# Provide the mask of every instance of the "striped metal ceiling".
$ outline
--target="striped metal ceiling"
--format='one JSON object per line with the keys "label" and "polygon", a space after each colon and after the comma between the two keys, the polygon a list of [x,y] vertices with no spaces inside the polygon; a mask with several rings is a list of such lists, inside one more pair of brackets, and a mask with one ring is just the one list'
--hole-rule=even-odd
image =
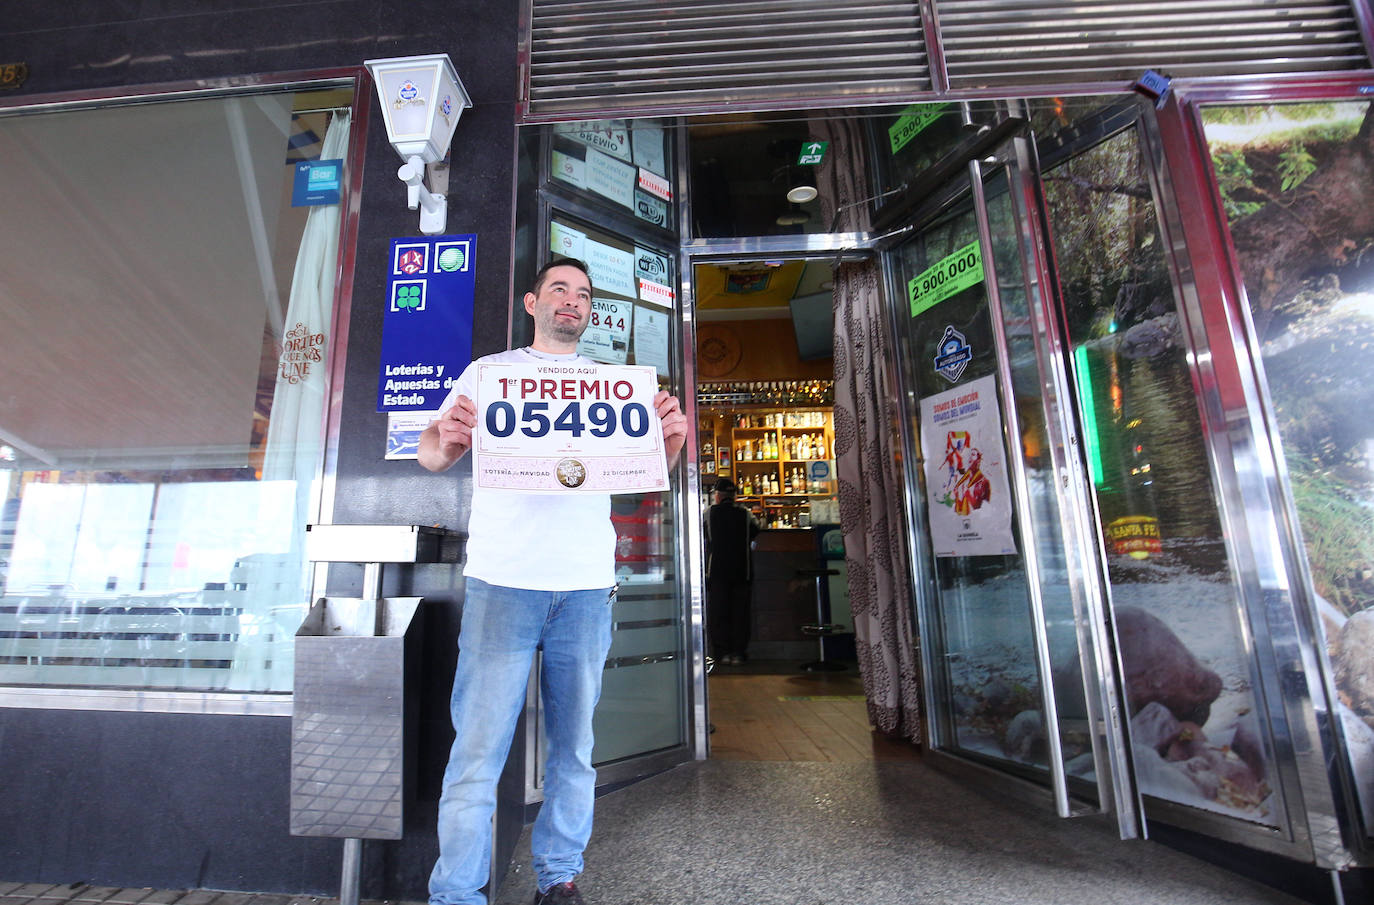
{"label": "striped metal ceiling", "polygon": [[556,119],[570,114],[701,107],[717,110],[739,106],[782,105],[800,100],[845,103],[906,96],[930,90],[917,0],[564,0],[532,0],[527,119]]}
{"label": "striped metal ceiling", "polygon": [[965,93],[1129,82],[1149,68],[1177,77],[1313,72],[1365,68],[1370,62],[1351,0],[973,0],[525,0],[529,5],[528,64],[522,117],[526,122],[664,112],[855,105]]}
{"label": "striped metal ceiling", "polygon": [[1322,71],[1361,68],[1369,64],[1350,0],[1171,0],[1046,2],[1042,0],[938,0],[938,26],[951,90],[1129,80],[1151,67],[1177,77]]}

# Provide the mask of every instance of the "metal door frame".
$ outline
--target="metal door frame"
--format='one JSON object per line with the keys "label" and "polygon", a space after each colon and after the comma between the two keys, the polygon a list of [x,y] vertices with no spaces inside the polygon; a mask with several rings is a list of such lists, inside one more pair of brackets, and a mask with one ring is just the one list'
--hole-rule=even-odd
{"label": "metal door frame", "polygon": [[[693,506],[701,497],[699,418],[695,397],[696,330],[697,326],[695,266],[699,264],[734,263],[780,259],[799,260],[829,259],[837,261],[871,257],[872,240],[864,233],[820,233],[721,239],[685,239],[680,251],[681,285],[682,353],[685,364],[684,373],[692,376],[691,390],[681,402],[688,419],[689,434],[682,453],[688,469],[687,493]],[[685,559],[689,564],[691,631],[693,642],[693,694],[692,707],[696,720],[695,759],[706,759],[709,754],[708,694],[705,667],[705,572],[703,527],[695,518],[685,527],[684,538],[688,546]],[[682,141],[686,143],[686,129],[681,129]]]}

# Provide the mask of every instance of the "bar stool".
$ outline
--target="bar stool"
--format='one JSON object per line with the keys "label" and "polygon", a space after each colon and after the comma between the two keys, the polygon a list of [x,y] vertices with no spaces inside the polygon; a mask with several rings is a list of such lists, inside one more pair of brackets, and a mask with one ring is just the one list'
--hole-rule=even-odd
{"label": "bar stool", "polygon": [[818,637],[819,659],[801,664],[800,669],[804,671],[838,671],[847,669],[845,663],[826,659],[825,644],[825,637],[844,630],[845,626],[825,621],[824,605],[825,599],[822,581],[839,574],[839,570],[826,568],[796,570],[795,575],[799,578],[811,577],[815,582],[817,619],[815,623],[802,624],[801,630],[804,634]]}

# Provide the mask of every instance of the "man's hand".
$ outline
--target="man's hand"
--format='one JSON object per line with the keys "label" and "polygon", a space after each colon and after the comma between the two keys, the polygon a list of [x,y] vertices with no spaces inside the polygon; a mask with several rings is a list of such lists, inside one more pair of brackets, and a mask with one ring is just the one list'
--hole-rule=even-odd
{"label": "man's hand", "polygon": [[669,394],[666,390],[659,390],[654,399],[654,405],[661,420],[666,458],[668,467],[672,468],[676,463],[687,437],[687,420],[681,409],[678,398]]}
{"label": "man's hand", "polygon": [[427,427],[420,438],[418,459],[421,465],[431,471],[439,472],[448,469],[470,450],[472,443],[472,432],[477,422],[477,410],[474,402],[466,396],[460,394],[457,398],[455,404]]}

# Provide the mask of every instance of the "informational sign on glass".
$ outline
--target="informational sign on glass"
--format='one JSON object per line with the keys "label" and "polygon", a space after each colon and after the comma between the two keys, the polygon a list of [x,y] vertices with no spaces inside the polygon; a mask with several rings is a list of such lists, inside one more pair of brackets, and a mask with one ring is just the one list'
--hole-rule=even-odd
{"label": "informational sign on glass", "polygon": [[388,413],[387,440],[384,458],[388,460],[418,459],[420,435],[437,416],[439,412]]}
{"label": "informational sign on glass", "polygon": [[946,256],[908,281],[908,293],[911,311],[911,316],[915,317],[942,301],[981,282],[984,278],[980,241],[975,240]]}
{"label": "informational sign on glass", "polygon": [[634,255],[629,251],[587,238],[583,243],[584,255],[583,259],[589,269],[593,288],[633,298],[636,294]]}
{"label": "informational sign on glass", "polygon": [[637,364],[654,367],[659,375],[666,378],[670,373],[668,350],[669,346],[669,319],[667,313],[642,306],[637,306],[633,327],[633,339]]}
{"label": "informational sign on glass", "polygon": [[674,265],[670,255],[645,243],[557,214],[549,221],[549,252],[583,261],[588,266],[594,297],[589,324],[577,347],[580,354],[602,364],[634,364],[649,367],[665,379],[670,374],[669,355],[671,320],[665,312],[673,310],[676,302]]}
{"label": "informational sign on glass", "polygon": [[596,361],[612,364],[626,364],[628,355],[630,334],[635,306],[629,302],[594,297],[589,323],[578,344],[578,353]]}
{"label": "informational sign on glass", "polygon": [[587,188],[625,207],[633,207],[637,178],[636,169],[590,147],[586,152],[585,163],[585,179]]}
{"label": "informational sign on glass", "polygon": [[639,166],[661,176],[667,176],[667,171],[664,140],[664,130],[660,127],[649,124],[636,124],[631,134],[634,162]]}

